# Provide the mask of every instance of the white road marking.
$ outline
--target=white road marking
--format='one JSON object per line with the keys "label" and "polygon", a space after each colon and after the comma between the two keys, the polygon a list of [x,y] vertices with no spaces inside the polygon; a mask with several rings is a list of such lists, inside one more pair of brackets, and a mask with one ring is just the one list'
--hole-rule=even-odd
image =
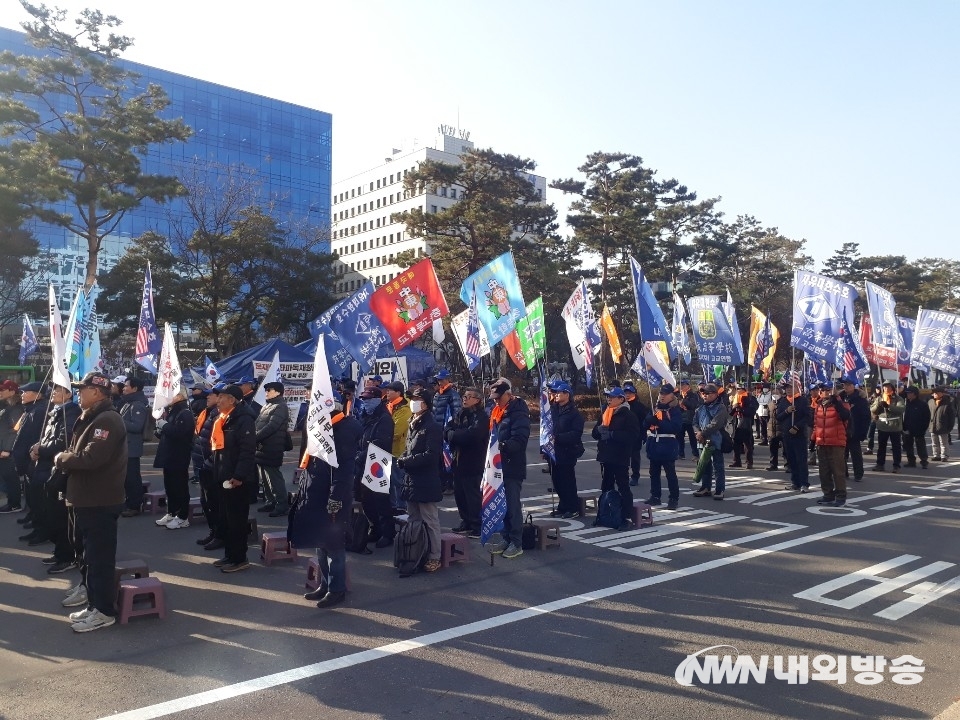
{"label": "white road marking", "polygon": [[916,508],[805,536],[784,541],[764,548],[760,548],[616,585],[507,613],[483,620],[332,659],[291,669],[211,690],[108,716],[102,720],[151,720],[298,681],[446,642],[477,633],[645,588],[697,575],[708,571],[768,555],[812,542],[855,532],[859,530],[928,512],[933,508],[928,506]]}

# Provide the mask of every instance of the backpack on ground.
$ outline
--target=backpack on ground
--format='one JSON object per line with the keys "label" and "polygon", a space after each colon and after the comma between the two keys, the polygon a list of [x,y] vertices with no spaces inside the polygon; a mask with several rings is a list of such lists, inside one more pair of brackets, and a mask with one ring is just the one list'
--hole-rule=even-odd
{"label": "backpack on ground", "polygon": [[612,489],[603,493],[599,499],[597,517],[592,525],[617,529],[622,525],[623,521],[622,513],[621,496],[617,490]]}
{"label": "backpack on ground", "polygon": [[370,524],[366,516],[362,513],[354,513],[350,522],[347,526],[346,550],[362,554],[373,554],[367,547]]}
{"label": "backpack on ground", "polygon": [[430,544],[426,529],[422,521],[414,520],[403,525],[396,537],[394,545],[394,565],[399,571],[400,577],[407,577],[417,572],[429,557]]}
{"label": "backpack on ground", "polygon": [[527,518],[522,526],[521,533],[521,548],[524,550],[531,550],[537,548],[539,538],[540,528],[534,524],[532,513],[528,513]]}

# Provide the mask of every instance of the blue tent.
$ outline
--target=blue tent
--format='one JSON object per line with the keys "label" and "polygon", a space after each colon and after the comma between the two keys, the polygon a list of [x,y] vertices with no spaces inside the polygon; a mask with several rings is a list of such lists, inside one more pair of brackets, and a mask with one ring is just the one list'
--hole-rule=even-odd
{"label": "blue tent", "polygon": [[[394,350],[393,345],[389,344],[382,347],[378,353],[378,357],[382,358],[400,356],[406,359],[408,375],[407,383],[414,379],[427,377],[433,373],[435,365],[435,360],[432,353],[410,346],[398,351]],[[317,341],[312,338],[297,344],[295,348],[310,355],[312,361],[315,354]]]}
{"label": "blue tent", "polygon": [[279,339],[274,339],[241,352],[220,361],[216,365],[221,374],[222,378],[233,381],[245,376],[252,376],[253,370],[252,361],[272,361],[274,354],[279,351],[280,362],[290,363],[313,363],[315,357]]}

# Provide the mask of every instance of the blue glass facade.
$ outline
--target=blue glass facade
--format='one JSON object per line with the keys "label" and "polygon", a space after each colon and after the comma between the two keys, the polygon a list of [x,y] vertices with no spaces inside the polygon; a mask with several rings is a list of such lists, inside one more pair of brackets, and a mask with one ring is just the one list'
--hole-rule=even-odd
{"label": "blue glass facade", "polygon": [[[194,132],[187,142],[151,147],[142,161],[143,171],[150,174],[179,175],[179,169],[197,159],[224,165],[243,165],[256,171],[256,180],[261,187],[261,204],[282,223],[308,223],[326,229],[330,226],[332,116],[327,113],[127,61],[121,60],[120,65],[139,74],[138,84],[141,89],[151,82],[164,88],[172,102],[163,114],[168,118],[181,118]],[[161,205],[148,201],[126,214],[114,234],[121,245],[150,229],[169,237],[171,213],[190,226],[190,219],[180,200]],[[59,227],[37,225],[34,232],[43,247],[62,248],[73,246],[77,240]],[[36,50],[28,44],[24,33],[0,27],[0,49],[20,54],[37,54]]]}

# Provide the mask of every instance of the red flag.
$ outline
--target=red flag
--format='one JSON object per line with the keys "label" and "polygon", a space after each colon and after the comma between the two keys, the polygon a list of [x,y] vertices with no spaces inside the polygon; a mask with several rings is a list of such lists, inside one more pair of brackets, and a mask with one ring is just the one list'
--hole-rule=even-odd
{"label": "red flag", "polygon": [[872,323],[869,315],[864,314],[861,319],[860,333],[861,345],[868,362],[874,364],[883,369],[897,369],[896,357],[896,353],[877,353],[872,336]]}
{"label": "red flag", "polygon": [[502,343],[516,367],[521,370],[527,370],[526,362],[524,353],[522,349],[519,337],[516,330],[503,337]]}
{"label": "red flag", "polygon": [[450,312],[438,282],[431,260],[426,258],[400,274],[394,279],[376,290],[370,297],[370,308],[388,332],[396,349],[403,348],[432,327],[433,321],[446,315]]}

